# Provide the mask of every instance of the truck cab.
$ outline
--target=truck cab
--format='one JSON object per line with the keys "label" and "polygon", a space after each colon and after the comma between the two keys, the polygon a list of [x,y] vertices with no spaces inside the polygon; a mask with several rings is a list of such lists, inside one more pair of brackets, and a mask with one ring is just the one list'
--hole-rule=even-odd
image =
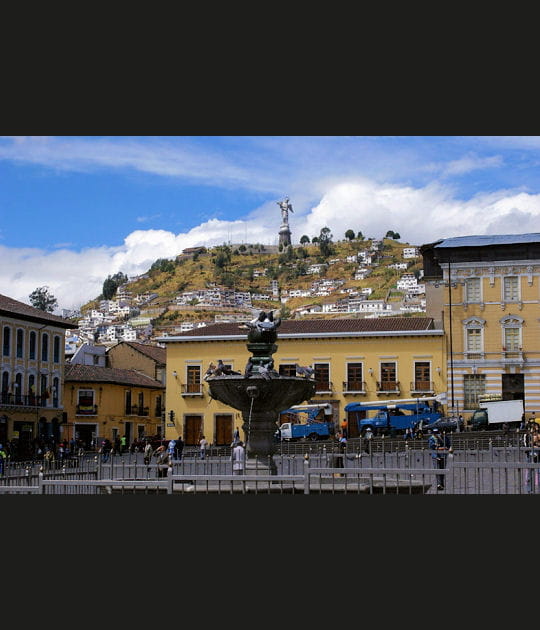
{"label": "truck cab", "polygon": [[280,417],[280,424],[275,434],[276,440],[292,440],[307,439],[313,441],[330,437],[334,432],[333,412],[331,403],[321,403],[319,404],[310,404],[294,406],[281,412]]}

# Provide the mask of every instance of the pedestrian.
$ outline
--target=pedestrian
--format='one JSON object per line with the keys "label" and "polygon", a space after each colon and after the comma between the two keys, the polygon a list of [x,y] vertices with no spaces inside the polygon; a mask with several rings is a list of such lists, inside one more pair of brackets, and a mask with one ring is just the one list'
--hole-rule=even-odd
{"label": "pedestrian", "polygon": [[127,438],[125,435],[120,438],[120,448],[122,453],[125,453],[127,449]]}
{"label": "pedestrian", "polygon": [[200,459],[203,460],[206,458],[206,452],[208,444],[208,443],[204,435],[203,434],[199,443],[200,451]]}
{"label": "pedestrian", "polygon": [[413,435],[412,436],[412,431],[410,427],[405,428],[404,437],[405,440],[412,439]]}
{"label": "pedestrian", "polygon": [[[432,455],[433,466],[437,469],[445,469],[448,455],[451,451],[450,439],[447,434],[441,435],[438,429],[434,427],[428,439],[428,447],[432,452],[431,457]],[[437,490],[444,490],[445,484],[445,475],[437,475]]]}
{"label": "pedestrian", "polygon": [[245,466],[245,452],[243,442],[239,439],[232,451],[231,456],[233,472],[234,475],[239,475],[244,474]]}
{"label": "pedestrian", "polygon": [[112,445],[111,441],[107,438],[105,438],[103,442],[100,450],[102,454],[102,463],[106,463],[109,459],[112,449]]}
{"label": "pedestrian", "polygon": [[171,461],[174,459],[176,445],[176,441],[172,438],[168,443],[167,447]]}
{"label": "pedestrian", "polygon": [[[526,449],[525,451],[528,463],[537,464],[540,460],[540,426],[536,423],[534,423],[533,427],[527,430],[523,437],[523,442]],[[527,468],[525,471],[525,488],[528,493],[534,493],[539,487],[539,468]]]}
{"label": "pedestrian", "polygon": [[240,439],[240,434],[239,429],[240,428],[236,427],[233,436],[233,440],[232,444],[233,448],[235,446],[239,443]]}
{"label": "pedestrian", "polygon": [[157,467],[157,477],[165,477],[167,474],[167,469],[171,462],[171,456],[169,451],[164,445],[160,445],[154,453],[157,459],[156,461]]}
{"label": "pedestrian", "polygon": [[423,419],[420,419],[416,426],[416,436],[418,439],[422,439],[423,435]]}
{"label": "pedestrian", "polygon": [[114,440],[114,449],[113,454],[122,456],[121,442],[120,437],[117,436]]}
{"label": "pedestrian", "polygon": [[3,476],[5,471],[5,463],[7,459],[7,453],[4,448],[2,444],[0,444],[0,476]]}
{"label": "pedestrian", "polygon": [[181,461],[182,459],[184,444],[184,442],[181,436],[178,436],[176,440],[175,451],[175,456],[178,461]]}
{"label": "pedestrian", "polygon": [[[347,445],[347,439],[340,430],[336,436],[338,442],[338,446],[339,454],[334,457],[334,467],[339,468],[345,468],[344,461]],[[334,476],[340,477],[344,475],[338,473]]]}
{"label": "pedestrian", "polygon": [[145,465],[149,466],[153,453],[153,449],[151,444],[150,441],[147,441],[143,452],[143,460]]}
{"label": "pedestrian", "polygon": [[372,453],[371,452],[371,441],[373,437],[373,432],[371,428],[372,427],[367,427],[367,428],[364,434],[364,438],[365,442],[364,447],[364,451],[368,454]]}
{"label": "pedestrian", "polygon": [[341,433],[344,438],[347,439],[348,433],[348,423],[346,418],[343,418],[342,422],[341,423]]}

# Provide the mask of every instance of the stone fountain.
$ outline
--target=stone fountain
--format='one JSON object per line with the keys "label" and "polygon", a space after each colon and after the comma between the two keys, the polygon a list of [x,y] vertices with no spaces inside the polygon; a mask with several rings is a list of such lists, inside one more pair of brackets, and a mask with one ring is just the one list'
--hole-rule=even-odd
{"label": "stone fountain", "polygon": [[280,412],[294,405],[310,400],[315,394],[315,381],[311,378],[292,376],[283,376],[274,370],[272,356],[276,351],[277,330],[282,320],[273,318],[273,313],[261,312],[257,318],[245,325],[249,330],[247,337],[247,348],[252,354],[247,363],[244,374],[217,372],[207,378],[210,394],[215,399],[242,412],[243,428],[246,439],[247,469],[252,467],[254,461],[267,465],[272,473],[276,474],[276,466],[272,456],[276,450],[275,433]]}

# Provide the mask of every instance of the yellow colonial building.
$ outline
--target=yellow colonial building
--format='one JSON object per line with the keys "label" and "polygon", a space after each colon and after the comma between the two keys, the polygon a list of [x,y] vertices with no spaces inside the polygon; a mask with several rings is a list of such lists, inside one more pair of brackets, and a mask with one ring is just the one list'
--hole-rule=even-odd
{"label": "yellow colonial building", "polygon": [[63,402],[64,396],[63,377],[66,329],[77,328],[70,321],[0,294],[0,328],[2,337],[0,415],[0,443],[5,444],[9,440],[16,440],[19,456],[30,456],[32,452],[32,441],[44,437],[59,438],[65,418]]}
{"label": "yellow colonial building", "polygon": [[503,400],[523,399],[527,420],[533,411],[540,411],[540,232],[531,234],[471,236],[444,239],[421,247],[426,287],[427,314],[442,322],[447,338],[448,406],[452,406],[467,419],[478,405],[478,397],[488,394],[501,396]]}
{"label": "yellow colonial building", "polygon": [[97,445],[106,437],[113,441],[117,437],[126,437],[128,446],[135,439],[162,436],[162,403],[164,388],[162,383],[151,377],[132,369],[113,368],[79,364],[67,364],[65,371],[65,384],[64,407],[66,412],[68,435],[63,437],[80,439],[88,449],[92,444]]}
{"label": "yellow colonial building", "polygon": [[[446,338],[443,329],[435,327],[432,317],[383,317],[374,319],[283,320],[278,329],[277,349],[273,356],[275,369],[282,375],[296,375],[296,365],[314,367],[317,392],[310,402],[331,403],[336,429],[345,416],[344,407],[350,402],[434,396],[445,392]],[[236,426],[242,431],[242,418],[240,412],[211,398],[203,377],[210,362],[216,364],[218,359],[236,371],[242,373],[251,354],[248,350],[246,330],[233,323],[222,323],[191,330],[173,337],[163,337],[158,340],[166,344],[167,355],[166,395],[167,405],[165,438],[170,439],[182,435],[187,445],[197,444],[203,433],[210,444],[218,445],[230,444]]]}

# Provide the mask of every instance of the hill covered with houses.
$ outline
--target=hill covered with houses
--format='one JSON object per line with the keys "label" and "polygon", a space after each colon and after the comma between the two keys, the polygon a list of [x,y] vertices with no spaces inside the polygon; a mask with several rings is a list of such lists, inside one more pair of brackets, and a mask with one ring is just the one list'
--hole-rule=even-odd
{"label": "hill covered with houses", "polygon": [[74,345],[89,341],[113,345],[119,341],[151,341],[161,336],[176,334],[194,327],[222,321],[247,321],[258,310],[280,309],[283,318],[411,316],[425,315],[425,288],[422,282],[422,260],[416,246],[400,242],[397,238],[367,239],[361,237],[332,242],[307,242],[282,248],[257,244],[223,245],[210,248],[196,247],[183,250],[175,259],[157,259],[146,274],[132,278],[118,276],[124,280],[112,293],[109,287],[107,299],[102,295],[83,306],[79,314],[73,314],[79,326],[71,338]]}

